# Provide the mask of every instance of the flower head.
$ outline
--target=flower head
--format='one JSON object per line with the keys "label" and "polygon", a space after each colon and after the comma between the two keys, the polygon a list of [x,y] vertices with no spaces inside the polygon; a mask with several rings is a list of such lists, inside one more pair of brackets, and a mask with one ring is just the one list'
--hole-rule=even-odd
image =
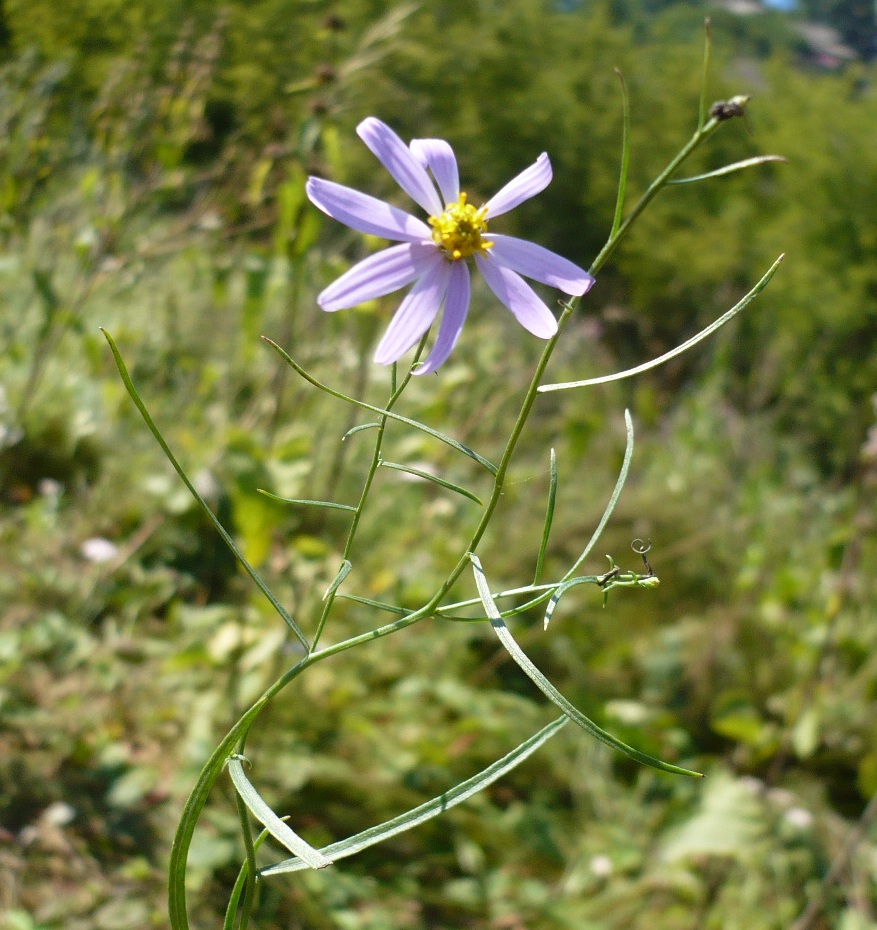
{"label": "flower head", "polygon": [[313,176],[307,182],[307,195],[318,208],[351,228],[399,243],[356,264],[318,296],[319,307],[328,312],[349,308],[413,284],[394,316],[375,353],[376,363],[392,364],[419,341],[445,305],[438,333],[428,358],[414,373],[420,375],[435,371],[450,355],[462,330],[469,308],[471,289],[468,259],[472,259],[492,291],[530,333],[547,340],[557,332],[557,323],[550,310],[520,275],[576,296],[584,295],[594,283],[593,277],[568,260],[533,243],[488,231],[488,222],[544,190],[552,178],[551,164],[545,153],[483,205],[475,208],[460,189],[456,158],[448,142],[438,139],[416,139],[408,146],[385,124],[371,116],[358,125],[357,133],[401,187],[427,214],[428,224],[406,212],[353,189]]}

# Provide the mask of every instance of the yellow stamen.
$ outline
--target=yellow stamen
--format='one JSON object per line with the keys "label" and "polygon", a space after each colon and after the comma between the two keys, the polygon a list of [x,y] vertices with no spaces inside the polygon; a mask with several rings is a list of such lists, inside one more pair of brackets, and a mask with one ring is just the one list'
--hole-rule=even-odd
{"label": "yellow stamen", "polygon": [[434,242],[454,261],[469,257],[480,252],[485,252],[493,246],[493,242],[486,242],[481,237],[487,233],[486,207],[476,208],[467,203],[467,194],[462,192],[458,202],[449,204],[441,215],[429,217],[429,223],[433,228],[432,237]]}

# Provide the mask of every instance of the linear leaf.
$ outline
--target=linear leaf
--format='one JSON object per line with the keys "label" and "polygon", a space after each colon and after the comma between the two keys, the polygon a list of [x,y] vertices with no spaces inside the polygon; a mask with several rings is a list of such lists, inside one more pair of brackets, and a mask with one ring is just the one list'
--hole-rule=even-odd
{"label": "linear leaf", "polygon": [[[197,781],[187,800],[173,840],[168,867],[168,910],[172,930],[189,930],[186,900],[186,868],[188,855],[196,827],[213,787],[225,768],[226,763],[275,692],[269,689],[236,722],[213,752],[199,774]],[[289,680],[307,667],[308,659],[302,659],[282,677],[281,682]]]}
{"label": "linear leaf", "polygon": [[281,844],[295,854],[311,869],[321,869],[333,864],[332,860],[309,844],[289,827],[269,806],[262,798],[247,778],[243,768],[241,757],[232,757],[227,764],[231,778],[237,792],[253,815]]}
{"label": "linear leaf", "polygon": [[488,460],[470,448],[447,436],[415,420],[403,416],[392,411],[383,409],[351,397],[331,388],[319,381],[307,372],[296,362],[278,345],[266,336],[261,338],[279,353],[284,360],[306,381],[329,395],[378,414],[396,420],[428,434],[478,462],[493,475],[497,475],[497,467]]}
{"label": "linear leaf", "polygon": [[325,592],[322,599],[324,601],[328,599],[339,587],[352,569],[352,564],[349,560],[344,559],[336,576]]}
{"label": "linear leaf", "polygon": [[411,474],[422,479],[427,480],[447,489],[454,491],[482,506],[483,506],[483,501],[473,493],[468,490],[430,473],[413,467],[387,461],[381,460],[379,464],[384,467]]}
{"label": "linear leaf", "polygon": [[712,178],[719,177],[762,164],[772,162],[788,163],[788,158],[776,155],[765,155],[751,158],[730,164],[710,172],[690,177],[671,180],[667,184],[679,185],[696,182]]}
{"label": "linear leaf", "polygon": [[630,153],[630,110],[629,97],[625,80],[620,69],[616,68],[615,71],[620,81],[622,94],[623,120],[622,152],[615,212],[610,239],[616,236],[622,223],[623,211],[629,167]]}
{"label": "linear leaf", "polygon": [[[249,871],[249,862],[246,858],[242,864],[228,903],[222,930],[235,930],[235,920],[244,892],[248,885]],[[253,843],[253,848],[256,852],[270,835],[269,831],[263,829]],[[242,912],[241,919],[237,930],[245,930],[248,920],[249,902],[245,900],[245,912]]]}
{"label": "linear leaf", "polygon": [[244,556],[204,499],[200,495],[175,457],[148,411],[133,383],[114,340],[106,329],[100,328],[109,344],[124,384],[136,407],[166,456],[175,470],[233,554],[256,585],[296,636],[306,652],[310,652],[310,644],[298,625],[277,599]]}
{"label": "linear leaf", "polygon": [[519,666],[545,695],[572,720],[596,738],[638,762],[666,772],[702,778],[701,774],[663,761],[637,750],[613,736],[583,714],[566,699],[537,668],[519,646],[506,626],[492,597],[479,559],[474,553],[470,553],[477,588],[493,628],[504,647]]}
{"label": "linear leaf", "polygon": [[[487,787],[527,758],[564,727],[568,721],[566,717],[560,717],[523,742],[511,752],[482,771],[439,796],[401,815],[346,839],[324,847],[321,851],[335,861],[351,855],[416,826],[456,806]],[[259,875],[266,876],[298,871],[309,867],[301,858],[292,858],[261,870]]]}
{"label": "linear leaf", "polygon": [[306,499],[293,499],[281,497],[258,487],[257,492],[271,499],[281,503],[292,504],[315,506],[326,508],[356,512],[357,508],[353,506],[349,505],[326,501]]}
{"label": "linear leaf", "polygon": [[340,593],[338,596],[343,599],[352,601],[373,607],[380,610],[404,616],[408,615],[411,611],[405,609],[400,607],[371,599],[355,595]]}
{"label": "linear leaf", "polygon": [[[557,588],[557,583],[530,585],[500,592],[492,595],[495,600],[523,594],[528,594],[540,592],[539,597],[543,600],[549,597],[551,592]],[[443,617],[447,612],[470,606],[482,604],[480,597],[476,597],[442,606],[436,609],[436,614]],[[450,619],[462,619],[460,618],[446,618]]]}
{"label": "linear leaf", "polygon": [[612,494],[605,510],[591,538],[576,561],[563,578],[564,582],[571,578],[590,553],[602,534],[616,506],[626,482],[632,460],[634,448],[634,431],[632,419],[629,411],[625,410],[624,414],[626,430],[626,446],[622,466]]}
{"label": "linear leaf", "polygon": [[712,34],[711,21],[708,16],[704,22],[704,48],[702,64],[701,87],[699,110],[698,130],[701,131],[706,126],[708,111],[707,107],[708,81],[710,67],[712,44]]}
{"label": "linear leaf", "polygon": [[366,430],[380,427],[380,423],[374,422],[370,422],[357,425],[348,430],[342,437],[342,441],[346,440],[350,436],[356,433]]}
{"label": "linear leaf", "polygon": [[703,340],[728,322],[749,304],[764,288],[773,276],[785,256],[779,256],[772,266],[749,293],[727,312],[700,332],[673,350],[653,360],[628,370],[605,376],[573,382],[558,383],[542,385],[537,389],[539,393],[544,393],[613,382],[627,378],[654,368],[679,355]]}
{"label": "linear leaf", "polygon": [[547,509],[543,529],[542,538],[538,555],[533,584],[534,587],[539,584],[544,565],[544,561],[555,509],[558,480],[557,459],[555,449],[551,447],[550,454],[550,476]]}

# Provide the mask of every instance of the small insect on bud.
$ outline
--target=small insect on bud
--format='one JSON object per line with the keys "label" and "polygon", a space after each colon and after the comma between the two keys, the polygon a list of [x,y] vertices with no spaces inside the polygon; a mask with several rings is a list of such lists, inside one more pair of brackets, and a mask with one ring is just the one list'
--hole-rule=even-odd
{"label": "small insect on bud", "polygon": [[747,96],[736,96],[727,101],[719,101],[714,103],[711,107],[709,112],[711,117],[719,121],[725,121],[737,117],[745,117],[746,112],[745,108],[751,98]]}

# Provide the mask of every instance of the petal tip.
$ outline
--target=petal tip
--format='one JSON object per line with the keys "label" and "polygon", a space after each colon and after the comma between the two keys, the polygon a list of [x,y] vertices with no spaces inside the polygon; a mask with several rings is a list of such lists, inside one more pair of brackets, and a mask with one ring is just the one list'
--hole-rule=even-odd
{"label": "petal tip", "polygon": [[583,296],[589,292],[595,283],[595,278],[586,272],[580,283],[578,281],[575,289],[571,292],[571,296]]}

